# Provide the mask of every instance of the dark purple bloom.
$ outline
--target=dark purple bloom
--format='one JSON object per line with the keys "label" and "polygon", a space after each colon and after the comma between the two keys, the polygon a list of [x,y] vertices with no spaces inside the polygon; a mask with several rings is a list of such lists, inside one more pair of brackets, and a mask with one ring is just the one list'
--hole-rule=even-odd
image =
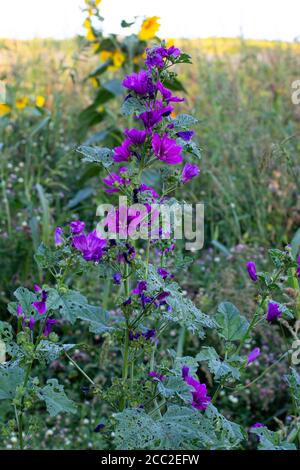
{"label": "dark purple bloom", "polygon": [[132,302],[132,298],[130,297],[127,298],[129,299],[126,299],[123,303],[124,306],[127,306],[131,304]]}
{"label": "dark purple bloom", "polygon": [[180,98],[171,94],[173,93],[161,83],[163,82],[158,81],[156,85],[164,100],[168,102],[166,103],[173,102],[180,102],[184,101],[184,98]]}
{"label": "dark purple bloom", "polygon": [[70,230],[72,234],[77,235],[81,234],[84,231],[85,227],[85,222],[84,222],[80,220],[75,220],[70,223]]}
{"label": "dark purple bloom", "polygon": [[109,177],[103,178],[103,182],[110,187],[104,190],[108,193],[115,193],[120,191],[119,186],[123,186],[128,185],[132,182],[131,181],[130,179],[125,177],[129,170],[125,167],[121,167],[118,174],[116,173],[112,173],[108,176]]}
{"label": "dark purple bloom", "polygon": [[140,294],[144,291],[147,290],[147,282],[145,281],[139,281],[136,288],[132,290],[132,293],[135,294]]}
{"label": "dark purple bloom", "polygon": [[135,333],[132,332],[134,331],[130,330],[129,333],[129,340],[131,341],[139,339],[141,335],[139,332]]}
{"label": "dark purple bloom", "polygon": [[99,433],[105,426],[105,424],[101,423],[100,423],[95,427],[94,431],[95,433]]}
{"label": "dark purple bloom", "polygon": [[102,257],[104,253],[104,249],[107,243],[107,239],[102,239],[97,236],[96,230],[95,230],[87,234],[82,234],[78,236],[73,237],[72,240],[73,246],[82,253],[83,257],[86,261],[99,261]]}
{"label": "dark purple bloom", "polygon": [[200,170],[198,166],[187,162],[184,166],[181,177],[182,182],[185,183],[198,176],[200,172]]}
{"label": "dark purple bloom", "polygon": [[254,423],[252,426],[251,424],[251,428],[256,428],[265,427],[265,426],[264,424],[260,422],[258,422]]}
{"label": "dark purple bloom", "polygon": [[172,278],[174,277],[170,272],[165,269],[161,267],[157,269],[158,274],[165,280],[166,279],[169,277]]}
{"label": "dark purple bloom", "polygon": [[131,140],[127,139],[125,139],[120,146],[115,147],[114,149],[114,153],[113,157],[114,161],[119,162],[129,161],[128,160],[132,154],[130,148],[130,147],[132,144]]}
{"label": "dark purple bloom", "polygon": [[41,292],[42,290],[42,289],[39,285],[35,284],[34,285],[33,287],[35,292]]}
{"label": "dark purple bloom", "polygon": [[137,94],[143,96],[153,93],[153,84],[151,78],[145,70],[141,70],[140,72],[136,73],[134,73],[131,75],[126,76],[122,83],[123,86],[129,90],[133,91]]}
{"label": "dark purple bloom", "polygon": [[167,53],[169,57],[171,56],[175,58],[179,57],[181,54],[181,50],[178,48],[177,48],[173,45],[171,46],[167,49]]}
{"label": "dark purple bloom", "polygon": [[136,255],[136,251],[134,247],[130,243],[126,243],[126,245],[127,251],[124,251],[118,254],[117,257],[117,261],[120,263],[125,263],[130,264],[133,259],[134,259]]}
{"label": "dark purple bloom", "polygon": [[258,347],[256,348],[254,348],[247,356],[247,365],[248,365],[256,360],[260,355],[260,348]]}
{"label": "dark purple bloom", "polygon": [[142,113],[137,118],[142,120],[146,129],[150,129],[152,128],[158,123],[162,120],[162,115],[161,110],[156,109],[154,110],[146,111]]}
{"label": "dark purple bloom", "polygon": [[120,285],[119,284],[121,283],[122,277],[121,273],[117,272],[113,275],[113,280],[114,284]]}
{"label": "dark purple bloom", "polygon": [[133,129],[125,129],[124,132],[125,136],[131,141],[132,145],[138,145],[136,146],[142,145],[145,141],[147,134],[147,132],[142,130],[139,130],[135,128],[131,128]]}
{"label": "dark purple bloom", "polygon": [[254,282],[256,282],[258,278],[257,277],[257,273],[256,266],[255,262],[249,261],[246,265],[249,276]]}
{"label": "dark purple bloom", "polygon": [[172,139],[165,133],[162,137],[158,134],[153,134],[152,145],[155,155],[161,160],[169,164],[177,164],[182,162],[183,158],[181,153],[182,147],[176,143],[176,140]]}
{"label": "dark purple bloom", "polygon": [[198,410],[202,410],[207,408],[211,400],[211,397],[207,395],[207,389],[205,384],[201,384],[198,380],[189,375],[189,367],[183,365],[182,370],[182,378],[186,383],[194,388],[192,395],[193,399],[191,405]]}
{"label": "dark purple bloom", "polygon": [[166,377],[164,375],[158,374],[158,373],[154,371],[150,371],[148,375],[151,378],[158,379],[156,380],[161,381],[165,380]]}
{"label": "dark purple bloom", "polygon": [[21,305],[19,303],[16,308],[16,312],[18,317],[23,316],[23,310]]}
{"label": "dark purple bloom", "polygon": [[297,260],[297,264],[296,273],[298,278],[300,278],[300,255],[299,254]]}
{"label": "dark purple bloom", "polygon": [[47,338],[52,331],[53,327],[57,322],[57,320],[53,319],[47,319],[43,330],[43,336]]}
{"label": "dark purple bloom", "polygon": [[267,311],[266,320],[269,322],[273,322],[277,318],[282,316],[282,312],[280,310],[280,306],[276,303],[269,302]]}
{"label": "dark purple bloom", "polygon": [[54,234],[54,238],[55,246],[61,246],[63,244],[63,240],[62,236],[63,232],[63,228],[61,227],[57,227],[55,230]]}
{"label": "dark purple bloom", "polygon": [[176,133],[176,135],[185,141],[190,141],[192,138],[194,134],[194,131],[190,130],[191,131],[180,131]]}
{"label": "dark purple bloom", "polygon": [[34,317],[30,317],[28,321],[28,326],[31,332],[32,331],[33,331],[35,323],[35,319]]}
{"label": "dark purple bloom", "polygon": [[152,49],[147,49],[146,52],[147,56],[146,57],[145,63],[149,70],[150,70],[155,67],[159,68],[163,68],[164,66],[164,61],[163,59],[165,56],[162,48],[156,48]]}
{"label": "dark purple bloom", "polygon": [[40,301],[36,301],[32,303],[32,306],[36,309],[38,313],[42,315],[45,314],[45,313],[47,309],[46,305],[46,301],[48,296],[47,292],[44,290],[42,290],[41,300]]}
{"label": "dark purple bloom", "polygon": [[148,330],[144,333],[142,333],[142,336],[147,340],[154,339],[156,334],[156,330],[154,329],[150,329]]}

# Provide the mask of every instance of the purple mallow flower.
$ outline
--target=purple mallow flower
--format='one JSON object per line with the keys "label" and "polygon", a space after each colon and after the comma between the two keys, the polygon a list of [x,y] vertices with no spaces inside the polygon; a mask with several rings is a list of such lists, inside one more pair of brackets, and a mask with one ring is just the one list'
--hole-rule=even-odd
{"label": "purple mallow flower", "polygon": [[173,278],[174,276],[168,271],[164,268],[161,267],[157,269],[158,274],[165,280],[165,279],[169,278]]}
{"label": "purple mallow flower", "polygon": [[32,303],[32,306],[36,309],[38,313],[42,315],[45,314],[45,313],[47,309],[46,302],[48,295],[46,291],[44,290],[43,289],[41,295],[41,299],[40,301],[36,301]]}
{"label": "purple mallow flower", "polygon": [[276,320],[276,318],[280,317],[282,316],[282,312],[280,311],[280,307],[277,303],[269,302],[267,312],[266,319],[268,322],[272,322]]}
{"label": "purple mallow flower", "polygon": [[144,125],[146,129],[151,129],[162,120],[162,113],[160,109],[153,109],[155,110],[146,111],[140,114],[137,118],[142,120]]}
{"label": "purple mallow flower", "polygon": [[133,73],[132,75],[127,75],[123,81],[122,84],[124,87],[131,91],[133,91],[137,94],[143,96],[153,93],[154,87],[153,83],[151,78],[145,70],[141,70],[141,71],[137,73]]}
{"label": "purple mallow flower", "polygon": [[115,193],[120,191],[119,187],[129,185],[132,181],[128,178],[126,178],[126,174],[129,171],[127,167],[121,167],[118,174],[116,173],[111,173],[108,177],[104,178],[103,177],[103,182],[110,187],[104,190],[108,193]]}
{"label": "purple mallow flower", "polygon": [[258,278],[257,277],[257,273],[256,266],[255,262],[249,261],[246,265],[249,276],[252,280],[254,282],[256,282]]}
{"label": "purple mallow flower", "polygon": [[181,177],[182,182],[185,183],[198,176],[200,172],[200,170],[198,166],[187,162],[184,166]]}
{"label": "purple mallow flower", "polygon": [[158,134],[153,134],[152,145],[155,155],[161,160],[168,164],[177,164],[182,162],[183,158],[181,154],[182,147],[176,143],[176,140],[172,139],[165,133],[162,137]]}
{"label": "purple mallow flower", "polygon": [[105,424],[101,423],[100,423],[95,427],[94,431],[95,433],[99,433],[105,426]]}
{"label": "purple mallow flower", "polygon": [[300,278],[300,255],[299,254],[297,260],[297,264],[296,273],[298,278]]}
{"label": "purple mallow flower", "polygon": [[155,379],[159,380],[157,381],[161,381],[165,380],[166,377],[165,376],[154,371],[150,371],[148,374],[148,377]]}
{"label": "purple mallow flower", "polygon": [[131,141],[132,145],[138,145],[136,146],[142,145],[145,141],[147,134],[147,132],[143,130],[139,130],[135,128],[131,128],[133,129],[125,129],[124,132],[125,136]]}
{"label": "purple mallow flower", "polygon": [[55,229],[54,236],[54,240],[55,246],[61,246],[63,244],[63,240],[62,236],[63,232],[63,228],[62,227],[58,227]]}
{"label": "purple mallow flower", "polygon": [[256,428],[265,427],[265,426],[264,424],[260,422],[258,422],[254,423],[252,426],[251,424],[251,428]]}
{"label": "purple mallow flower", "polygon": [[194,388],[192,395],[193,399],[191,405],[198,410],[202,410],[207,408],[211,400],[211,397],[207,395],[207,388],[205,384],[201,384],[198,380],[189,375],[189,367],[183,365],[182,370],[182,378],[186,383]]}
{"label": "purple mallow flower", "polygon": [[121,283],[122,277],[121,273],[117,272],[113,275],[113,280],[114,284],[120,285],[119,284]]}
{"label": "purple mallow flower", "polygon": [[132,294],[141,294],[143,291],[147,290],[147,282],[142,280],[143,281],[139,281],[135,289],[132,290]]}
{"label": "purple mallow flower", "polygon": [[247,365],[248,365],[256,360],[260,355],[260,348],[258,347],[256,348],[254,348],[247,356]]}
{"label": "purple mallow flower", "polygon": [[85,227],[85,222],[84,222],[80,220],[75,220],[70,223],[70,230],[73,235],[78,235],[82,233],[84,231]]}
{"label": "purple mallow flower", "polygon": [[163,82],[158,81],[156,85],[158,90],[162,96],[162,97],[167,103],[172,102],[180,102],[184,101],[184,98],[182,98],[172,95],[172,92],[161,83]]}
{"label": "purple mallow flower", "polygon": [[191,140],[194,134],[194,131],[190,130],[191,131],[180,131],[176,133],[177,137],[181,138],[182,139],[187,142]]}
{"label": "purple mallow flower", "polygon": [[46,321],[43,331],[43,335],[44,337],[48,337],[52,331],[53,327],[57,322],[57,320],[48,318]]}
{"label": "purple mallow flower", "polygon": [[130,147],[132,144],[131,140],[129,139],[125,139],[120,146],[115,147],[114,149],[114,153],[113,158],[115,162],[121,162],[128,161],[132,154],[130,148]]}
{"label": "purple mallow flower", "polygon": [[73,246],[82,253],[83,258],[87,261],[99,261],[102,257],[104,253],[104,249],[107,243],[107,239],[102,239],[97,236],[96,230],[95,230],[87,234],[83,234],[73,237],[72,240]]}
{"label": "purple mallow flower", "polygon": [[18,316],[20,317],[23,316],[23,310],[21,305],[19,303],[16,308],[17,317]]}

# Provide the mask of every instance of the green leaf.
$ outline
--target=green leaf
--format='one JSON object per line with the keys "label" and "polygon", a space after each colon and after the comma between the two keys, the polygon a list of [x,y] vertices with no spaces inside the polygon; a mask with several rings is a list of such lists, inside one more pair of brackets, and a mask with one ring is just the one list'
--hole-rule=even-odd
{"label": "green leaf", "polygon": [[7,353],[14,358],[17,357],[21,357],[23,353],[22,353],[21,349],[13,340],[13,334],[12,327],[9,323],[1,321],[0,322],[0,349],[1,347],[1,341],[4,345],[3,349],[2,353],[3,353],[5,358],[5,353]]}
{"label": "green leaf", "polygon": [[296,232],[291,242],[291,253],[293,258],[296,259],[299,252],[300,246],[300,227]]}
{"label": "green leaf", "polygon": [[230,421],[226,418],[218,411],[216,407],[210,404],[205,411],[204,415],[208,420],[208,421],[213,428],[216,437],[215,439],[213,448],[224,448],[229,449],[238,447],[239,445],[246,437],[245,433],[239,425]]}
{"label": "green leaf", "polygon": [[198,122],[198,120],[192,116],[187,114],[180,114],[176,119],[175,118],[173,122],[175,129],[179,129],[188,130],[192,127],[196,125]]}
{"label": "green leaf", "polygon": [[34,316],[36,312],[32,306],[32,302],[37,301],[38,299],[35,293],[32,292],[26,288],[22,287],[19,287],[14,293],[14,295],[17,299],[18,302],[11,302],[8,306],[8,310],[11,314],[16,316],[16,309],[17,303],[21,305],[24,314],[26,315],[30,315]]}
{"label": "green leaf", "polygon": [[48,292],[49,295],[47,301],[48,308],[58,311],[61,317],[67,320],[71,323],[73,323],[78,319],[86,321],[89,325],[89,329],[92,333],[99,334],[112,330],[112,327],[108,325],[108,313],[100,307],[97,307],[89,305],[86,298],[78,292],[74,291],[69,291],[66,293],[60,293],[54,289],[50,289]]}
{"label": "green leaf", "polygon": [[180,449],[184,450],[189,449],[195,449],[199,448],[199,422],[201,419],[201,415],[193,410],[191,407],[182,407],[175,405],[170,405],[160,422],[161,432],[162,436],[159,449],[174,450]]}
{"label": "green leaf", "polygon": [[201,351],[197,354],[196,358],[199,362],[206,361],[208,362],[208,367],[210,371],[214,376],[216,381],[223,377],[230,377],[237,380],[240,378],[240,373],[237,368],[232,366],[227,362],[220,359],[218,354],[213,347],[203,347]]}
{"label": "green leaf", "polygon": [[290,392],[293,398],[298,411],[300,411],[300,376],[298,372],[297,372],[295,368],[291,368],[291,372],[289,375],[285,376],[285,381],[287,382],[290,389]]}
{"label": "green leaf", "polygon": [[182,139],[181,138],[177,139],[178,144],[181,145],[184,151],[193,155],[199,159],[199,160],[202,158],[201,151],[198,145],[193,141],[186,142]]}
{"label": "green leaf", "polygon": [[73,344],[68,344],[62,345],[46,340],[42,340],[39,344],[37,348],[37,353],[40,359],[44,359],[47,363],[51,363],[52,362],[58,358],[66,351],[68,351],[72,349],[77,345]]}
{"label": "green leaf", "polygon": [[82,202],[91,197],[94,193],[94,189],[91,187],[87,187],[78,191],[72,198],[68,203],[66,207],[67,209],[71,209],[75,207],[81,203]]}
{"label": "green leaf", "polygon": [[257,428],[251,428],[250,432],[259,436],[259,442],[258,449],[261,450],[297,450],[295,445],[286,441],[282,441],[280,437],[280,432],[274,432],[267,429],[267,427],[261,427]]}
{"label": "green leaf", "polygon": [[84,155],[83,161],[85,162],[100,163],[103,167],[107,168],[113,164],[114,162],[112,158],[113,154],[113,150],[103,147],[95,147],[85,146],[81,146],[77,148],[78,152]]}
{"label": "green leaf", "polygon": [[166,398],[170,398],[176,396],[187,402],[191,402],[191,392],[193,389],[188,385],[187,385],[181,377],[170,376],[166,379],[158,383],[157,390],[162,396]]}
{"label": "green leaf", "polygon": [[113,79],[102,84],[102,87],[112,93],[116,96],[119,96],[123,94],[124,90],[121,80],[115,79]]}
{"label": "green leaf", "polygon": [[155,448],[155,444],[159,442],[162,437],[161,434],[161,429],[158,423],[155,422],[150,416],[146,414],[144,410],[134,409],[128,409],[113,416],[117,422],[114,439],[117,450],[144,449]]}
{"label": "green leaf", "polygon": [[121,108],[121,111],[124,116],[129,116],[133,114],[140,114],[146,111],[147,109],[139,99],[133,96],[128,96],[124,101]]}
{"label": "green leaf", "polygon": [[50,415],[50,416],[54,417],[63,412],[70,413],[76,413],[77,407],[75,403],[67,397],[64,391],[64,387],[58,383],[57,379],[49,379],[46,386],[42,388],[35,387],[35,390],[37,395],[40,400],[45,401],[47,409]]}
{"label": "green leaf", "polygon": [[16,362],[9,362],[11,363],[0,364],[0,400],[5,399],[13,399],[15,395],[16,389],[19,385],[23,384],[24,380],[24,370],[18,366]]}
{"label": "green leaf", "polygon": [[58,250],[56,249],[52,249],[47,246],[43,243],[41,243],[38,248],[37,252],[35,253],[34,257],[37,263],[41,268],[46,269],[56,266],[60,259],[60,254]]}
{"label": "green leaf", "polygon": [[103,74],[107,69],[111,63],[111,61],[110,59],[104,62],[93,71],[91,73],[88,77],[89,78],[96,77]]}
{"label": "green leaf", "polygon": [[218,333],[228,341],[234,341],[242,339],[246,332],[248,328],[249,324],[246,318],[240,314],[239,310],[230,302],[222,302],[218,307],[218,312],[216,316],[216,320],[222,330]]}

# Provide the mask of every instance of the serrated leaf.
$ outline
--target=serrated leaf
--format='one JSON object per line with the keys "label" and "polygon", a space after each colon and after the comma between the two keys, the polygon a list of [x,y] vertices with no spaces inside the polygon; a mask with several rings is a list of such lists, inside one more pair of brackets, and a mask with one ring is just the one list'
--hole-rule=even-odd
{"label": "serrated leaf", "polygon": [[171,376],[166,379],[158,383],[157,389],[162,396],[166,398],[170,398],[176,396],[187,402],[191,400],[191,394],[192,388],[186,384],[182,378],[174,376]]}
{"label": "serrated leaf", "polygon": [[38,398],[46,403],[46,406],[50,416],[54,417],[63,412],[70,413],[76,413],[77,407],[75,403],[67,397],[64,391],[64,387],[58,383],[57,379],[49,379],[46,386],[42,388],[35,387],[35,390]]}
{"label": "serrated leaf", "polygon": [[134,409],[128,409],[114,416],[117,422],[114,439],[117,450],[131,450],[155,448],[155,444],[159,442],[161,438],[161,428],[153,419],[142,410]]}
{"label": "serrated leaf", "polygon": [[259,436],[259,442],[258,449],[261,450],[297,450],[295,445],[286,441],[282,441],[280,438],[280,433],[271,431],[266,428],[268,427],[260,427],[256,428],[251,428],[250,432]]}
{"label": "serrated leaf", "polygon": [[11,363],[0,364],[0,400],[5,399],[13,399],[15,395],[16,389],[18,386],[23,384],[24,380],[24,370],[18,366],[17,362],[9,362]]}
{"label": "serrated leaf", "polygon": [[113,164],[114,162],[112,158],[113,154],[112,150],[108,148],[102,147],[81,146],[77,148],[78,152],[84,155],[83,161],[85,162],[98,163],[102,165],[103,167],[107,168]]}
{"label": "serrated leaf", "polygon": [[247,320],[233,304],[229,302],[222,302],[218,307],[218,312],[216,316],[216,320],[222,330],[218,333],[228,341],[234,341],[242,339],[246,332],[248,328],[249,324]]}
{"label": "serrated leaf", "polygon": [[72,349],[77,345],[73,344],[63,344],[63,345],[46,340],[42,340],[39,344],[36,351],[39,357],[43,359],[48,363],[52,362],[58,358],[66,351],[68,351]]}
{"label": "serrated leaf", "polygon": [[197,354],[196,358],[199,362],[206,361],[208,362],[208,367],[210,371],[214,376],[216,381],[223,377],[230,377],[237,380],[240,378],[240,374],[239,370],[235,367],[231,366],[228,362],[222,361],[217,353],[214,348],[210,347],[203,347],[201,351]]}
{"label": "serrated leaf", "polygon": [[76,291],[69,291],[66,293],[60,293],[54,289],[50,289],[48,293],[47,305],[49,309],[57,310],[62,318],[67,319],[70,323],[74,323],[78,319],[85,321],[89,324],[89,328],[92,333],[99,334],[112,330],[112,327],[108,325],[108,312],[104,311],[101,307],[93,306],[89,305],[86,298],[83,295]]}
{"label": "serrated leaf", "polygon": [[121,111],[124,116],[129,116],[133,114],[140,114],[146,111],[147,109],[145,105],[137,98],[133,96],[128,96],[124,101],[121,108]]}
{"label": "serrated leaf", "polygon": [[41,243],[38,248],[36,253],[35,253],[34,257],[37,263],[40,267],[44,269],[48,269],[54,266],[58,263],[60,259],[60,255],[58,251],[59,250],[49,248],[45,244]]}
{"label": "serrated leaf", "polygon": [[32,292],[26,288],[22,287],[20,287],[13,293],[16,298],[18,302],[12,302],[8,304],[8,310],[11,314],[16,316],[16,308],[17,304],[20,304],[25,315],[30,315],[35,316],[36,312],[32,306],[32,302],[37,301],[38,299],[35,293]]}
{"label": "serrated leaf", "polygon": [[177,117],[172,122],[174,125],[175,129],[189,130],[191,127],[195,126],[198,122],[198,120],[192,116],[187,114],[181,114]]}

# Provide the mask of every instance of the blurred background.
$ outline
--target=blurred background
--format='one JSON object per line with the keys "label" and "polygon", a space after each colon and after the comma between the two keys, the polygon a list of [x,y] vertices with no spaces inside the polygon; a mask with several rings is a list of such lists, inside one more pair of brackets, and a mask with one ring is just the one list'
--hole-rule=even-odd
{"label": "blurred background", "polygon": [[[142,67],[144,49],[161,38],[181,48],[192,56],[192,65],[179,66],[175,92],[187,99],[180,109],[198,118],[197,140],[201,148],[201,176],[185,187],[179,196],[190,202],[205,202],[205,248],[193,255],[194,263],[189,271],[180,270],[177,279],[204,312],[214,312],[217,303],[226,299],[236,304],[250,317],[254,303],[254,291],[245,273],[245,262],[252,258],[261,270],[268,267],[267,249],[273,247],[282,248],[288,243],[299,243],[300,203],[300,105],[292,102],[292,82],[300,79],[299,2],[218,0],[202,1],[86,0],[16,0],[12,2],[0,1],[0,314],[6,319],[6,305],[18,285],[32,286],[34,282],[52,282],[37,266],[34,255],[41,242],[51,247],[54,227],[66,225],[71,219],[80,218],[93,225],[97,203],[106,201],[101,172],[98,167],[83,165],[75,148],[80,144],[114,147],[122,141],[122,129],[128,124],[119,111],[124,95],[120,84],[123,76]],[[246,391],[238,397],[221,397],[227,410],[241,422],[261,421],[266,423],[286,411],[286,386],[280,378],[288,366],[282,362],[279,369],[265,375],[265,379],[252,389],[251,395]],[[265,365],[272,362],[282,349],[282,339],[275,327],[257,334],[256,343],[263,349]],[[91,302],[104,298],[109,308],[110,285],[86,278],[68,280],[70,285],[83,286]],[[104,374],[107,357],[80,354],[78,359],[95,373]],[[63,365],[59,373],[80,390],[80,380],[69,365]],[[91,436],[83,433],[76,445],[69,435],[61,447],[85,447]],[[53,439],[52,446],[59,446],[61,437],[41,436],[38,447],[47,447],[47,439]],[[186,355],[198,349],[197,340],[186,341]],[[83,334],[80,330],[66,332],[71,343]],[[149,172],[146,182],[159,187],[155,172]],[[176,344],[177,331],[172,331],[171,336]],[[66,421],[64,430],[73,424]]]}

